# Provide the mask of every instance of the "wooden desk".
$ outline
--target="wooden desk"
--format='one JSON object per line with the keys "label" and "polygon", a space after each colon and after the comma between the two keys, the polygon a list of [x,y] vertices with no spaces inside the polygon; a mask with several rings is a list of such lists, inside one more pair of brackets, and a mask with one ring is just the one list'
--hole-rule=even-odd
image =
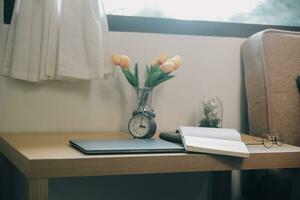
{"label": "wooden desk", "polygon": [[[48,200],[48,179],[56,177],[96,176],[109,175],[136,174],[166,173],[189,172],[212,171],[240,170],[255,169],[288,168],[300,168],[300,148],[287,145],[280,147],[265,148],[261,145],[249,145],[250,158],[244,159],[222,156],[204,154],[184,153],[137,154],[115,155],[96,155],[88,156],[83,154],[70,146],[68,141],[71,139],[108,139],[127,138],[130,136],[125,133],[73,133],[13,134],[0,134],[0,152],[22,172],[27,177],[27,182],[28,200]],[[243,140],[247,143],[251,143],[256,142],[249,136],[243,135]]]}

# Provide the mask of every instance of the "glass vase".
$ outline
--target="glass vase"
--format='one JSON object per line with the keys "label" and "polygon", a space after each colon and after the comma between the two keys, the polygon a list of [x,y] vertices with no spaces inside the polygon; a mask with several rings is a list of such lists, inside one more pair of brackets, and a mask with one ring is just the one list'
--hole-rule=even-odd
{"label": "glass vase", "polygon": [[140,87],[138,88],[134,88],[135,90],[135,94],[133,95],[135,104],[134,113],[137,112],[149,112],[153,113],[152,104],[152,96],[153,88],[145,87],[140,88]]}

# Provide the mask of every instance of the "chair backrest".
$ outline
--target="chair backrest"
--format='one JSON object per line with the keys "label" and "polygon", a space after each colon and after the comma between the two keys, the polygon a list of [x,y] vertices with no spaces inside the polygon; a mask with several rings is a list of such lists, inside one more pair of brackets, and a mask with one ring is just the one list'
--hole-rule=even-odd
{"label": "chair backrest", "polygon": [[242,46],[242,55],[245,71],[246,92],[247,96],[250,133],[259,136],[264,133],[279,134],[283,137],[285,143],[300,145],[300,95],[297,84],[300,84],[298,78],[300,75],[300,32],[294,32],[269,29],[258,33],[252,36],[245,41]]}

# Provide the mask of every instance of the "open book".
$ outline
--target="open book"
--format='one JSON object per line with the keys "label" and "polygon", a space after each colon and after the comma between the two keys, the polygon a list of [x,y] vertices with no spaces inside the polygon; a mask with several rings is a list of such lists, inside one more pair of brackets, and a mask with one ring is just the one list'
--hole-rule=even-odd
{"label": "open book", "polygon": [[224,155],[240,157],[249,158],[249,152],[244,142],[242,142],[241,137],[239,132],[233,129],[213,128],[191,127],[181,127],[179,129],[185,149],[188,151],[195,152],[208,153]]}

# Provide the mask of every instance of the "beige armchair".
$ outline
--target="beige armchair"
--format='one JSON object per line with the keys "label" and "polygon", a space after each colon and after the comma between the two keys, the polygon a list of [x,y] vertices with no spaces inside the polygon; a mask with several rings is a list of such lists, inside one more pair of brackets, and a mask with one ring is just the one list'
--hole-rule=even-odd
{"label": "beige armchair", "polygon": [[259,136],[264,133],[268,133],[274,135],[279,133],[282,137],[285,143],[300,145],[300,95],[297,86],[297,77],[300,76],[300,32],[293,32],[268,29],[252,36],[245,41],[242,46],[242,56],[245,72],[246,90],[248,105],[249,126],[251,134]]}

